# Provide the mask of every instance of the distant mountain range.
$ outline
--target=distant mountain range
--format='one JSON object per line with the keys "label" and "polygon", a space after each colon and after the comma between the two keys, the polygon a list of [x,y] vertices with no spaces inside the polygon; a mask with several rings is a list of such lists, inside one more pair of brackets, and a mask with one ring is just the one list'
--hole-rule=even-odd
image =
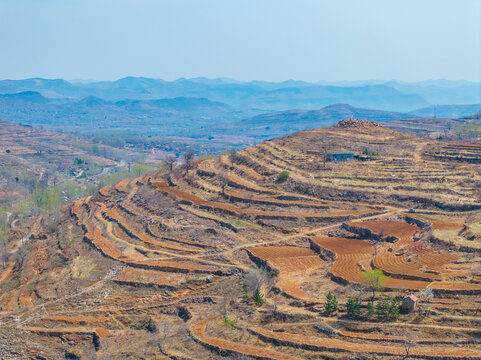
{"label": "distant mountain range", "polygon": [[0,95],[0,119],[11,122],[45,127],[50,129],[67,131],[72,130],[83,132],[102,130],[132,130],[139,133],[155,135],[188,135],[203,128],[207,124],[214,122],[219,123],[238,120],[259,113],[255,111],[238,112],[229,105],[204,98],[180,98],[148,100],[134,100],[108,101],[92,96],[73,101],[62,101],[48,99],[37,92],[27,91],[15,94]]}
{"label": "distant mountain range", "polygon": [[[291,80],[277,83],[258,81],[244,82],[227,79],[213,79],[201,78],[166,81],[159,79],[129,77],[114,81],[79,81],[71,82],[60,79],[44,79],[6,80],[0,81],[0,120],[44,127],[52,130],[73,131],[86,134],[94,132],[125,132],[149,136],[177,136],[209,140],[212,136],[234,138],[240,135],[244,141],[258,142],[262,139],[285,135],[297,131],[331,125],[346,118],[358,118],[379,121],[387,121],[417,118],[432,118],[435,110],[437,118],[454,118],[467,117],[481,111],[481,83],[442,80],[411,83],[396,81],[383,82],[375,80],[335,83],[312,83]],[[402,121],[394,126],[415,128],[416,120]],[[437,120],[429,120],[428,125],[433,127]]]}
{"label": "distant mountain range", "polygon": [[[0,95],[0,119],[6,121],[44,127],[52,130],[73,131],[80,133],[103,131],[113,132],[127,131],[150,136],[168,136],[209,137],[213,135],[239,135],[256,138],[271,138],[306,129],[328,126],[347,118],[358,118],[379,121],[390,121],[394,120],[432,117],[433,107],[424,107],[409,113],[363,108],[345,104],[333,104],[315,110],[295,109],[274,112],[250,108],[237,108],[229,104],[204,98],[190,97],[182,97],[158,99],[128,99],[112,101],[93,96],[89,96],[81,99],[50,99],[35,91],[25,91],[20,93]],[[481,110],[481,104],[447,105],[436,106],[437,116],[444,118],[454,118],[471,115]]]}
{"label": "distant mountain range", "polygon": [[428,117],[447,118],[459,118],[469,116],[473,114],[481,111],[481,104],[469,104],[465,105],[441,105],[426,107],[414,110],[410,113],[414,116],[424,118]]}
{"label": "distant mountain range", "polygon": [[434,104],[444,105],[449,104],[468,104],[481,103],[481,83],[458,81],[439,80],[416,83],[408,83],[397,81],[379,81],[373,80],[354,82],[328,83],[312,83],[291,80],[277,83],[260,81],[241,82],[229,79],[210,79],[204,78],[182,79],[171,81],[139,77],[128,77],[115,81],[83,82],[77,81],[71,82],[61,79],[44,79],[38,78],[22,80],[0,80],[0,95],[28,91],[36,91],[46,98],[73,101],[92,96],[114,102],[126,99],[142,100],[183,97],[206,98],[212,101],[224,103],[240,111],[249,111],[253,109],[267,111],[281,111],[295,108],[315,109],[338,103],[348,103],[354,106],[392,111],[408,112]]}

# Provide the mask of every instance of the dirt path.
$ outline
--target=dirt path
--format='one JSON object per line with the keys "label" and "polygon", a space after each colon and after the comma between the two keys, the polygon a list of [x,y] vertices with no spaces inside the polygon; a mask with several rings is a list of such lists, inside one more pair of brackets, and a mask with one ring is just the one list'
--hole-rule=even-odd
{"label": "dirt path", "polygon": [[[123,270],[124,266],[117,266],[112,269],[108,272],[104,278],[96,282],[90,286],[82,289],[74,294],[67,295],[63,297],[53,300],[38,304],[31,307],[22,314],[18,315],[14,320],[1,324],[2,327],[13,326],[20,327],[25,324],[40,317],[43,317],[49,315],[55,315],[51,314],[45,313],[45,306],[48,306],[86,294],[91,292],[101,287],[108,281],[114,278],[119,275],[122,270]],[[41,315],[33,315],[20,321],[20,318],[28,315],[35,312],[37,310],[41,310]]]}
{"label": "dirt path", "polygon": [[0,276],[0,283],[4,281],[10,277],[13,272],[13,269],[15,265],[16,264],[12,262],[11,264],[10,262],[8,266]]}
{"label": "dirt path", "polygon": [[414,162],[418,163],[423,162],[422,158],[422,154],[426,145],[427,144],[419,143],[421,144],[417,144],[414,152],[413,153],[413,158]]}
{"label": "dirt path", "polygon": [[[480,329],[476,327],[466,327],[446,326],[434,324],[418,324],[399,322],[390,322],[389,326],[399,327],[422,328],[440,330],[438,329],[446,330],[452,332],[472,332],[476,333],[480,331]],[[313,325],[317,325],[323,322],[338,323],[343,323],[349,325],[353,324],[353,320],[344,320],[336,318],[323,317],[321,321],[315,321],[292,323],[271,323],[271,325],[276,326],[290,326]],[[363,321],[358,324],[374,327],[379,326],[383,323],[375,322],[366,322]]]}

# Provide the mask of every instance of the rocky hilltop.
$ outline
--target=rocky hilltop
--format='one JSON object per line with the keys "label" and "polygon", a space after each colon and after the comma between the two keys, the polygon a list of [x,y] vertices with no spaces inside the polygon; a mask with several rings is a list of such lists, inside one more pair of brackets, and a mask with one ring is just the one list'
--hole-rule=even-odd
{"label": "rocky hilltop", "polygon": [[347,128],[362,128],[379,127],[383,127],[383,125],[374,121],[371,121],[363,119],[347,119],[339,122],[335,125],[336,127]]}

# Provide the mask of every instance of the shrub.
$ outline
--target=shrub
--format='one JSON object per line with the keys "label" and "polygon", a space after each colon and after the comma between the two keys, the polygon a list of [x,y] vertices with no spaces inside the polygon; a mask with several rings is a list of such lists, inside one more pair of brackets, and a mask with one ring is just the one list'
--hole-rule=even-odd
{"label": "shrub", "polygon": [[199,155],[197,159],[200,160],[215,158],[216,156],[215,154],[207,153],[209,154],[205,154]]}
{"label": "shrub", "polygon": [[330,337],[336,335],[336,330],[334,330],[331,326],[323,324],[317,324],[313,326],[316,330],[329,336]]}
{"label": "shrub", "polygon": [[228,318],[229,317],[224,317],[223,319],[223,323],[225,326],[229,326],[234,327],[236,325],[235,320]]}
{"label": "shrub", "polygon": [[285,171],[281,171],[277,177],[277,179],[279,182],[283,182],[287,180],[288,179],[290,175],[289,171],[283,170]]}
{"label": "shrub", "polygon": [[9,149],[7,149],[6,152],[8,154],[10,154],[11,150]]}
{"label": "shrub", "polygon": [[254,292],[253,298],[256,303],[256,304],[260,305],[264,304],[265,301],[263,295],[261,293],[259,288],[256,288],[256,290]]}
{"label": "shrub", "polygon": [[153,171],[153,168],[150,166],[146,164],[142,163],[135,163],[131,168],[131,174],[134,176],[141,176]]}
{"label": "shrub", "polygon": [[372,151],[370,151],[366,148],[365,148],[362,153],[363,155],[374,156],[378,156],[379,154],[379,153]]}

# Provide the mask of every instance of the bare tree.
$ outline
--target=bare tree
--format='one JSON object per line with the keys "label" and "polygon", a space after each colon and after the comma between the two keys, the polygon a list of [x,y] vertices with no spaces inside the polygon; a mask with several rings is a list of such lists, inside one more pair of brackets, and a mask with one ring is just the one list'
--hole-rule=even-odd
{"label": "bare tree", "polygon": [[231,282],[227,281],[223,281],[219,283],[219,295],[221,298],[219,302],[219,311],[223,317],[223,321],[227,324],[231,320],[229,317],[229,313],[231,308],[235,303],[235,291]]}
{"label": "bare tree", "polygon": [[195,156],[193,152],[191,151],[187,151],[183,154],[184,164],[183,162],[183,166],[185,173],[183,174],[185,174],[192,168],[193,164],[194,156]]}
{"label": "bare tree", "polygon": [[477,277],[481,276],[481,264],[477,263],[479,264],[475,264],[471,270],[471,272],[472,280],[474,281]]}
{"label": "bare tree", "polygon": [[169,171],[169,173],[172,173],[174,167],[176,162],[176,160],[175,156],[171,155],[169,155],[165,161],[168,167]]}
{"label": "bare tree", "polygon": [[7,250],[7,245],[10,235],[10,221],[9,223],[10,216],[11,215],[6,212],[2,213],[0,213],[0,262],[4,268],[7,264],[8,255]]}
{"label": "bare tree", "polygon": [[0,264],[4,267],[6,267],[8,258],[7,253],[6,243],[4,241],[0,241]]}
{"label": "bare tree", "polygon": [[428,317],[430,314],[430,306],[428,302],[426,302],[433,298],[434,298],[434,293],[432,289],[430,288],[426,288],[419,294],[418,298],[419,298],[421,303],[418,306],[418,311],[421,316]]}
{"label": "bare tree", "polygon": [[259,289],[264,285],[265,281],[265,276],[263,276],[262,271],[258,269],[255,269],[250,271],[245,275],[244,280],[244,284],[248,292],[253,292],[257,289]]}
{"label": "bare tree", "polygon": [[173,331],[173,323],[172,325],[170,320],[165,320],[158,323],[158,333],[156,337],[157,337],[159,349],[163,353],[168,344],[168,340],[171,335],[172,335]]}
{"label": "bare tree", "polygon": [[326,168],[327,154],[327,146],[324,144],[322,144],[320,154],[321,152],[321,158],[323,162],[323,168]]}
{"label": "bare tree", "polygon": [[29,252],[25,247],[21,247],[14,253],[13,258],[13,259],[16,264],[16,266],[18,269],[22,268],[23,265],[26,259],[28,258]]}
{"label": "bare tree", "polygon": [[229,179],[223,173],[219,175],[219,180],[221,187],[222,191],[222,195],[226,196],[225,195],[225,190],[229,183]]}
{"label": "bare tree", "polygon": [[410,352],[411,349],[416,346],[416,341],[415,343],[414,337],[411,331],[406,331],[405,336],[405,338],[403,342],[403,346],[405,351],[405,357],[403,358],[407,359],[409,358]]}
{"label": "bare tree", "polygon": [[237,153],[233,148],[229,153],[228,156],[229,159],[231,163],[232,168],[234,165],[234,160]]}
{"label": "bare tree", "polygon": [[366,289],[366,287],[361,284],[354,284],[352,287],[353,290],[357,292],[358,292],[358,300],[360,304],[362,304],[363,298],[363,294]]}
{"label": "bare tree", "polygon": [[[478,264],[476,264],[472,270],[472,280],[474,281],[476,278],[477,277],[481,276],[481,266],[478,262]],[[481,305],[480,307],[479,305],[475,307],[475,311],[474,316],[477,316],[479,311],[480,309],[481,311]],[[474,302],[472,298],[468,298],[470,302]]]}
{"label": "bare tree", "polygon": [[381,241],[384,235],[385,231],[384,227],[383,227],[379,228],[378,236]]}

